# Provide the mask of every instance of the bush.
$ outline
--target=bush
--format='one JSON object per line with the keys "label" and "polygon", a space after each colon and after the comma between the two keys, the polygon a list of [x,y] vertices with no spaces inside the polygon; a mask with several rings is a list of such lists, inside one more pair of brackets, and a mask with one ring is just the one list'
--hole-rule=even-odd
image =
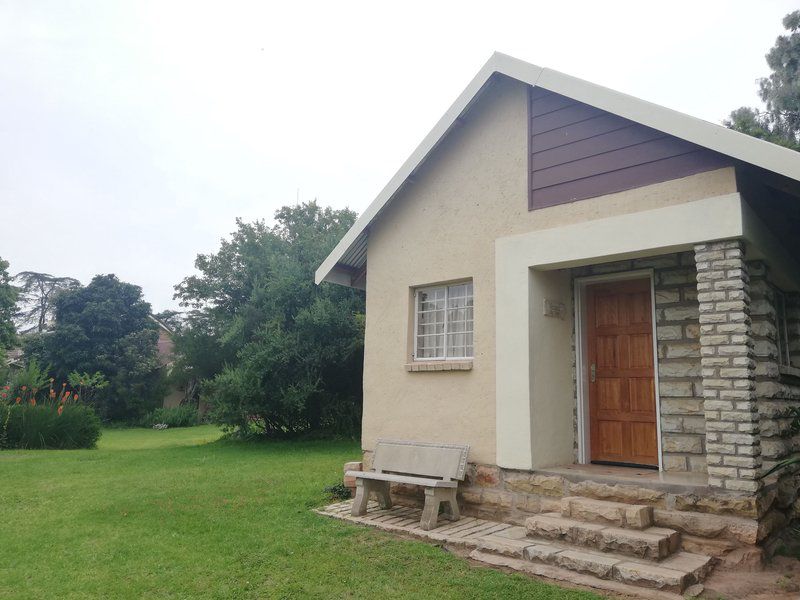
{"label": "bush", "polygon": [[325,487],[323,491],[326,493],[331,501],[339,501],[351,498],[351,492],[350,488],[346,487],[342,481],[333,485]]}
{"label": "bush", "polygon": [[142,426],[151,427],[158,424],[166,424],[169,428],[178,427],[188,427],[198,425],[200,421],[199,413],[196,407],[189,405],[179,405],[179,406],[167,408],[158,408],[147,415],[142,422]]}
{"label": "bush", "polygon": [[100,420],[92,408],[81,404],[71,403],[56,405],[51,403],[41,404],[21,403],[19,404],[0,405],[0,447],[24,449],[73,449],[94,447],[101,434],[100,429]]}

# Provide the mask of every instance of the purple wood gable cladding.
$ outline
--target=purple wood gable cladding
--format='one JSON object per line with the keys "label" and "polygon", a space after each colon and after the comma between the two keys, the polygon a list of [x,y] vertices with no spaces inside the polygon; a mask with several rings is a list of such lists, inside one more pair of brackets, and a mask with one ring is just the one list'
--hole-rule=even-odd
{"label": "purple wood gable cladding", "polygon": [[728,157],[564,96],[533,86],[529,91],[530,139],[530,186],[529,209],[533,210],[652,184],[732,165],[733,161]]}

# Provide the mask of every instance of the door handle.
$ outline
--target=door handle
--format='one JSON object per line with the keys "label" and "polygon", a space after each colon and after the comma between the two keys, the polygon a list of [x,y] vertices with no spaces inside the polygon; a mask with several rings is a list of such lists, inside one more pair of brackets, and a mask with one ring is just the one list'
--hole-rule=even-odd
{"label": "door handle", "polygon": [[596,364],[592,362],[590,369],[590,379],[591,383],[595,383],[596,381]]}

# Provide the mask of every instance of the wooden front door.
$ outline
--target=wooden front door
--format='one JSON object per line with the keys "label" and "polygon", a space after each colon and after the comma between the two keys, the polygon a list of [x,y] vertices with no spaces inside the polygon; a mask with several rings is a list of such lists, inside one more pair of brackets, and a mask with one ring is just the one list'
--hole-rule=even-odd
{"label": "wooden front door", "polygon": [[587,334],[591,462],[628,464],[642,466],[658,466],[658,456],[652,326],[651,288],[649,278],[591,285],[586,287],[587,309]]}

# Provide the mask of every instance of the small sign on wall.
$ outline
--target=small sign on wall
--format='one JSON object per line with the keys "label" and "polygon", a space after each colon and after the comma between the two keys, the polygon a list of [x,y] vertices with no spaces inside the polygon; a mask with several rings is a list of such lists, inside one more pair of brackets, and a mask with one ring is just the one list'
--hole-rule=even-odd
{"label": "small sign on wall", "polygon": [[549,299],[544,299],[543,306],[543,312],[544,316],[559,318],[563,320],[566,315],[566,307],[564,302],[557,301]]}

